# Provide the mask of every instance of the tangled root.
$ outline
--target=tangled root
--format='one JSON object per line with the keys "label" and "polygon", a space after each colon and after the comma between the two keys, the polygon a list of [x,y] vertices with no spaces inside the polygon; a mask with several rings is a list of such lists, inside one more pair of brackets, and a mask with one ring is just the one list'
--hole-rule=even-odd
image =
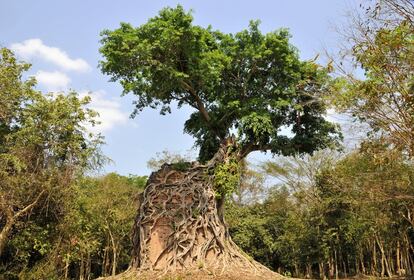
{"label": "tangled root", "polygon": [[164,273],[178,271],[205,270],[214,274],[227,273],[234,271],[239,274],[243,272],[256,275],[269,275],[268,279],[273,278],[278,275],[250,258],[231,240],[228,230],[223,218],[219,213],[218,206],[213,187],[213,181],[211,169],[220,158],[216,157],[204,166],[194,162],[185,170],[178,170],[172,165],[164,164],[160,170],[151,174],[144,192],[141,196],[140,207],[133,229],[133,250],[131,267],[140,271],[155,271]]}
{"label": "tangled root", "polygon": [[140,210],[134,225],[133,240],[133,254],[132,267],[145,271],[159,270],[167,272],[180,270],[203,269],[226,272],[230,270],[255,272],[259,274],[270,271],[244,254],[231,239],[223,219],[219,216],[213,188],[213,182],[207,166],[194,164],[186,171],[175,170],[172,165],[164,164],[161,169],[151,175],[141,199]]}

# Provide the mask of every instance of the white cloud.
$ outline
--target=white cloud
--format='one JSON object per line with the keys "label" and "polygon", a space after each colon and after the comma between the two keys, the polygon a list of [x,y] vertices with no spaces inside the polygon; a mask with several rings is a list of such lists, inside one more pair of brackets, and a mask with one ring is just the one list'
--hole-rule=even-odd
{"label": "white cloud", "polygon": [[70,70],[80,72],[86,72],[91,69],[90,65],[84,60],[79,58],[75,59],[70,58],[67,53],[56,47],[51,47],[46,45],[39,39],[30,39],[24,41],[21,43],[16,43],[12,44],[10,48],[18,55],[24,59],[30,59],[36,57],[43,59],[56,65],[60,67],[65,70]]}
{"label": "white cloud", "polygon": [[88,96],[92,99],[88,107],[99,113],[99,117],[97,119],[101,123],[93,127],[88,126],[88,129],[92,132],[97,133],[101,133],[106,132],[110,130],[116,126],[124,124],[128,121],[129,114],[121,110],[121,105],[118,100],[114,99],[110,99],[106,97],[106,92],[101,90],[93,92],[84,91],[80,93],[81,98],[82,97]]}
{"label": "white cloud", "polygon": [[70,79],[67,75],[61,72],[57,71],[50,72],[39,70],[35,75],[36,80],[39,84],[44,86],[48,91],[63,91],[67,89],[67,87],[71,80]]}

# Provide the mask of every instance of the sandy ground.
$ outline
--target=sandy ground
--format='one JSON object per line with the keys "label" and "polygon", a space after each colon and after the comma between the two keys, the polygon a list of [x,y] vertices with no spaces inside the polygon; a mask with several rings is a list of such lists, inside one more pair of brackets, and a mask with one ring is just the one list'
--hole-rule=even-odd
{"label": "sandy ground", "polygon": [[[208,271],[198,270],[200,271],[184,272],[164,275],[160,275],[156,273],[152,272],[138,274],[138,271],[127,271],[112,277],[100,278],[97,279],[104,280],[283,280],[301,280],[301,279],[285,277],[276,275],[270,278],[268,277],[260,277],[252,275],[239,274],[232,272],[231,274],[224,272],[220,275],[214,275]],[[367,280],[384,279],[391,280],[414,280],[414,276],[400,277],[391,277],[393,278],[386,277],[382,278],[369,276],[363,277],[340,278],[340,280]]]}
{"label": "sandy ground", "polygon": [[274,277],[260,277],[252,275],[239,274],[232,272],[231,274],[224,272],[219,275],[214,275],[207,271],[200,270],[198,271],[185,272],[175,273],[170,273],[166,275],[160,275],[156,273],[143,273],[139,274],[135,271],[127,271],[118,275],[112,277],[100,278],[97,279],[104,280],[102,279],[109,280],[167,280],[270,280],[293,279],[280,276],[279,277],[276,273]]}

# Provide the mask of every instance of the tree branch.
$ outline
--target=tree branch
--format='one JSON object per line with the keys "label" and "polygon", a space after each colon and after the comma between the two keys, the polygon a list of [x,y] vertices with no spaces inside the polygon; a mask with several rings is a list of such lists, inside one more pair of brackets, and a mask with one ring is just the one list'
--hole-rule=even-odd
{"label": "tree branch", "polygon": [[224,136],[220,136],[222,135],[219,130],[216,129],[213,125],[211,121],[211,118],[203,102],[200,97],[196,92],[193,87],[184,81],[181,81],[182,86],[189,92],[191,96],[193,96],[196,102],[197,109],[198,109],[201,114],[207,125],[210,129],[218,138],[223,139],[224,139]]}
{"label": "tree branch", "polygon": [[182,85],[195,99],[197,106],[198,109],[207,123],[210,123],[211,119],[200,97],[190,85],[184,81],[181,81]]}
{"label": "tree branch", "polygon": [[32,203],[28,205],[24,208],[16,213],[14,217],[16,219],[30,211],[31,209],[35,207],[40,199],[46,191],[47,190],[42,190],[40,193]]}
{"label": "tree branch", "polygon": [[245,158],[248,154],[254,151],[266,151],[271,150],[271,145],[258,145],[253,143],[255,142],[250,142],[245,145],[241,147],[238,157],[241,159]]}

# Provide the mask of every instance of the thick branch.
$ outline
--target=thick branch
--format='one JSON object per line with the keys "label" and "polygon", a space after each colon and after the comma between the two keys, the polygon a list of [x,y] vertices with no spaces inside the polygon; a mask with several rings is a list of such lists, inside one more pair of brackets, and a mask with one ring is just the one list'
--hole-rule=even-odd
{"label": "thick branch", "polygon": [[34,207],[35,207],[42,196],[45,192],[45,190],[43,190],[36,198],[33,202],[15,214],[11,206],[12,205],[7,205],[7,201],[5,200],[4,195],[0,196],[0,203],[1,209],[5,212],[6,216],[6,220],[4,226],[0,232],[0,256],[3,254],[9,235],[15,223],[18,219],[21,216],[27,213]]}
{"label": "thick branch", "polygon": [[189,92],[191,96],[193,96],[196,102],[196,107],[199,111],[201,114],[207,125],[214,134],[222,140],[224,136],[220,132],[213,124],[211,120],[211,118],[202,100],[199,95],[198,95],[194,89],[194,88],[184,81],[181,81],[183,87]]}
{"label": "thick branch", "polygon": [[21,216],[25,215],[27,213],[33,208],[36,206],[40,199],[46,191],[47,190],[42,190],[40,193],[32,203],[28,205],[24,208],[16,213],[14,218],[17,219]]}
{"label": "thick branch", "polygon": [[247,157],[248,154],[254,151],[266,151],[271,150],[271,145],[259,145],[252,143],[254,142],[249,142],[240,149],[239,155],[239,159],[243,159],[243,158]]}
{"label": "thick branch", "polygon": [[195,99],[197,106],[198,109],[207,123],[210,123],[211,119],[200,97],[191,86],[187,83],[183,81],[181,81],[181,82],[183,86]]}

